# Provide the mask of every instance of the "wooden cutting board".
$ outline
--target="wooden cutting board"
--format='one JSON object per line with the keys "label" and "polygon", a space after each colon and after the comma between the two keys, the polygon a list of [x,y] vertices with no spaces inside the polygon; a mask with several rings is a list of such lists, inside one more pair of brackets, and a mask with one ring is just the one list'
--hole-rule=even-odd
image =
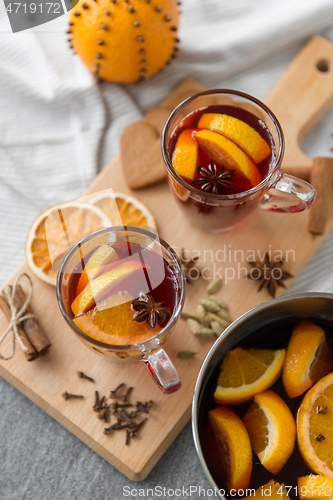
{"label": "wooden cutting board", "polygon": [[[28,364],[19,348],[12,360],[0,362],[0,375],[128,477],[133,480],[142,480],[150,471],[190,418],[192,398],[196,378],[203,360],[213,341],[198,339],[193,335],[184,321],[180,320],[165,346],[178,371],[182,381],[182,389],[171,395],[163,395],[150,379],[144,365],[113,363],[89,351],[76,338],[63,319],[57,305],[55,289],[41,282],[32,275],[25,263],[16,273],[26,272],[31,276],[34,288],[32,306],[52,344],[49,354]],[[294,251],[295,261],[290,257],[284,268],[297,276],[323,242],[333,227],[333,221],[331,217],[325,235],[314,236],[306,232],[308,213],[288,215],[263,212],[259,210],[252,214],[245,224],[232,232],[216,235],[199,232],[190,226],[175,202],[165,181],[134,193],[151,209],[157,220],[160,235],[178,251],[183,247],[191,251],[200,250],[202,257],[201,267],[208,268],[207,274],[219,271],[228,277],[239,264],[243,270],[240,277],[227,281],[219,295],[229,303],[231,316],[235,319],[253,307],[270,298],[266,291],[257,294],[257,283],[244,279],[245,268],[250,267],[240,258],[243,251],[245,259],[249,250],[260,251],[261,255],[266,249],[286,251]],[[304,130],[303,110],[306,101],[307,120],[312,125],[328,107],[333,97],[333,85],[327,86],[331,76],[318,71],[312,60],[328,60],[333,68],[333,45],[321,38],[314,38],[303,50],[291,67],[308,53],[312,54],[309,62],[307,56],[303,74],[295,74],[288,69],[289,78],[284,77],[267,101],[282,122],[282,127],[287,131],[289,120],[293,120],[293,128],[299,124]],[[106,395],[122,381],[135,386],[133,401],[153,399],[156,403],[149,416],[149,420],[138,438],[132,440],[130,446],[124,446],[125,435],[120,431],[110,436],[103,435],[103,424],[92,411],[94,389]],[[87,194],[111,187],[116,190],[128,191],[124,180],[120,160],[118,156],[105,168],[88,189]],[[204,296],[207,282],[202,279],[187,289],[186,309],[194,311],[198,300]],[[310,71],[316,90],[315,100],[308,99],[309,88],[303,85],[303,75]],[[60,394],[65,390],[85,395],[85,399],[64,401]],[[192,360],[181,360],[175,357],[179,350],[190,350],[198,353]],[[77,369],[86,372],[96,380],[95,384],[76,378]],[[6,320],[0,315],[0,333],[7,327]],[[290,92],[294,97],[290,104]],[[14,275],[8,282],[13,283]],[[279,296],[284,291],[279,288]]]}

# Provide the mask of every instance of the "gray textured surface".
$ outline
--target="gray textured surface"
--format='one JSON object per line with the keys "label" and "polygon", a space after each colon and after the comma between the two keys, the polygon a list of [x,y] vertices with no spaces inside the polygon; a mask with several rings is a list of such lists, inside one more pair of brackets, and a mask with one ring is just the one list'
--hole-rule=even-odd
{"label": "gray textured surface", "polygon": [[[1,417],[0,432],[0,500],[97,500],[135,498],[135,495],[123,496],[123,487],[129,486],[136,489],[162,487],[174,489],[192,485],[204,488],[210,488],[204,477],[193,444],[190,424],[187,425],[156,466],[146,480],[136,483],[129,480],[103,459],[6,382],[0,379],[0,413]],[[143,498],[150,499],[158,498],[158,489],[153,495],[149,494]],[[166,498],[180,498],[174,495]]]}

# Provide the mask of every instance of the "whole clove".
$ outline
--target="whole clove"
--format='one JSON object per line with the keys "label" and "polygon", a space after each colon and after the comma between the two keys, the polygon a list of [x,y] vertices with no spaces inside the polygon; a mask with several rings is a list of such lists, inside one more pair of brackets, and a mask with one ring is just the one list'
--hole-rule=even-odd
{"label": "whole clove", "polygon": [[81,371],[79,371],[78,370],[77,375],[79,378],[83,378],[92,382],[94,382],[96,381],[92,378],[86,375]]}
{"label": "whole clove", "polygon": [[120,389],[125,385],[124,383],[120,383],[116,388],[116,389],[110,391],[110,396],[113,400],[114,399],[118,397],[119,397],[119,393],[118,395]]}
{"label": "whole clove", "polygon": [[130,432],[130,437],[135,437],[143,425],[148,419],[146,416],[140,423],[138,423]]}
{"label": "whole clove", "polygon": [[85,397],[82,395],[71,394],[66,391],[61,395],[66,401],[67,399],[76,398],[81,399]]}
{"label": "whole clove", "polygon": [[98,391],[95,391],[95,402],[93,407],[93,411],[98,412],[96,411],[100,411],[100,402],[99,395]]}
{"label": "whole clove", "polygon": [[127,402],[127,400],[133,389],[133,387],[129,387],[124,395],[120,398],[122,402]]}

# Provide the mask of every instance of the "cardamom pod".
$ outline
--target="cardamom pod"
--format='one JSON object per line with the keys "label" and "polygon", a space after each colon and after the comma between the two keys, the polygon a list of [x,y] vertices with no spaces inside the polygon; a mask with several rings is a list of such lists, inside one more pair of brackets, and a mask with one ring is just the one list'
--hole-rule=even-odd
{"label": "cardamom pod", "polygon": [[229,314],[226,310],[221,310],[217,313],[219,317],[224,319],[229,323],[230,323],[232,322],[231,318]]}
{"label": "cardamom pod", "polygon": [[202,299],[201,301],[200,299],[200,304],[208,311],[210,312],[217,313],[220,311],[220,307],[213,301],[212,301],[209,299]]}
{"label": "cardamom pod", "polygon": [[222,285],[222,279],[218,278],[209,283],[206,290],[209,295],[215,294],[215,293],[219,291]]}
{"label": "cardamom pod", "polygon": [[203,305],[201,304],[199,304],[196,309],[196,316],[200,319],[198,320],[202,322],[206,313],[206,311]]}
{"label": "cardamom pod", "polygon": [[188,351],[179,351],[181,352],[177,352],[176,357],[182,359],[189,359],[193,358],[196,354],[196,352]]}
{"label": "cardamom pod", "polygon": [[192,319],[196,321],[200,321],[200,319],[197,315],[184,310],[183,310],[181,314],[181,318],[185,319]]}
{"label": "cardamom pod", "polygon": [[187,323],[193,333],[197,335],[200,331],[202,327],[201,326],[199,322],[193,319],[189,318],[188,320],[187,318]]}
{"label": "cardamom pod", "polygon": [[219,314],[211,313],[206,313],[204,325],[205,323],[205,327],[207,323],[210,327],[212,325],[210,324],[214,321],[218,323],[223,327],[225,328],[230,325],[230,321],[225,320],[225,318],[220,317],[220,315]]}
{"label": "cardamom pod", "polygon": [[213,321],[211,323],[211,328],[214,332],[216,335],[220,336],[223,332],[225,329],[219,322]]}
{"label": "cardamom pod", "polygon": [[197,336],[201,338],[213,338],[215,335],[214,331],[210,328],[208,328],[202,327],[196,335]]}
{"label": "cardamom pod", "polygon": [[214,302],[222,309],[228,310],[228,307],[225,301],[218,297],[211,295],[208,299]]}

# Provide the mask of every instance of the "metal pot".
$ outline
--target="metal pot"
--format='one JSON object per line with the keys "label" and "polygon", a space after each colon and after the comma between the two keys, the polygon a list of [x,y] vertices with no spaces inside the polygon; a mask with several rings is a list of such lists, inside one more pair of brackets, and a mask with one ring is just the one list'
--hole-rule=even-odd
{"label": "metal pot", "polygon": [[333,342],[333,295],[321,293],[306,293],[304,294],[292,295],[268,301],[254,308],[240,317],[228,327],[211,348],[204,361],[198,376],[194,392],[192,411],[192,429],[196,450],[203,469],[211,486],[217,490],[219,497],[225,499],[223,492],[224,486],[213,471],[208,466],[204,454],[202,445],[204,428],[207,421],[207,410],[216,404],[212,403],[212,394],[215,388],[221,362],[225,354],[231,349],[237,346],[244,347],[252,347],[276,349],[286,347],[293,325],[304,320],[309,320],[314,322],[325,329],[329,341]]}

